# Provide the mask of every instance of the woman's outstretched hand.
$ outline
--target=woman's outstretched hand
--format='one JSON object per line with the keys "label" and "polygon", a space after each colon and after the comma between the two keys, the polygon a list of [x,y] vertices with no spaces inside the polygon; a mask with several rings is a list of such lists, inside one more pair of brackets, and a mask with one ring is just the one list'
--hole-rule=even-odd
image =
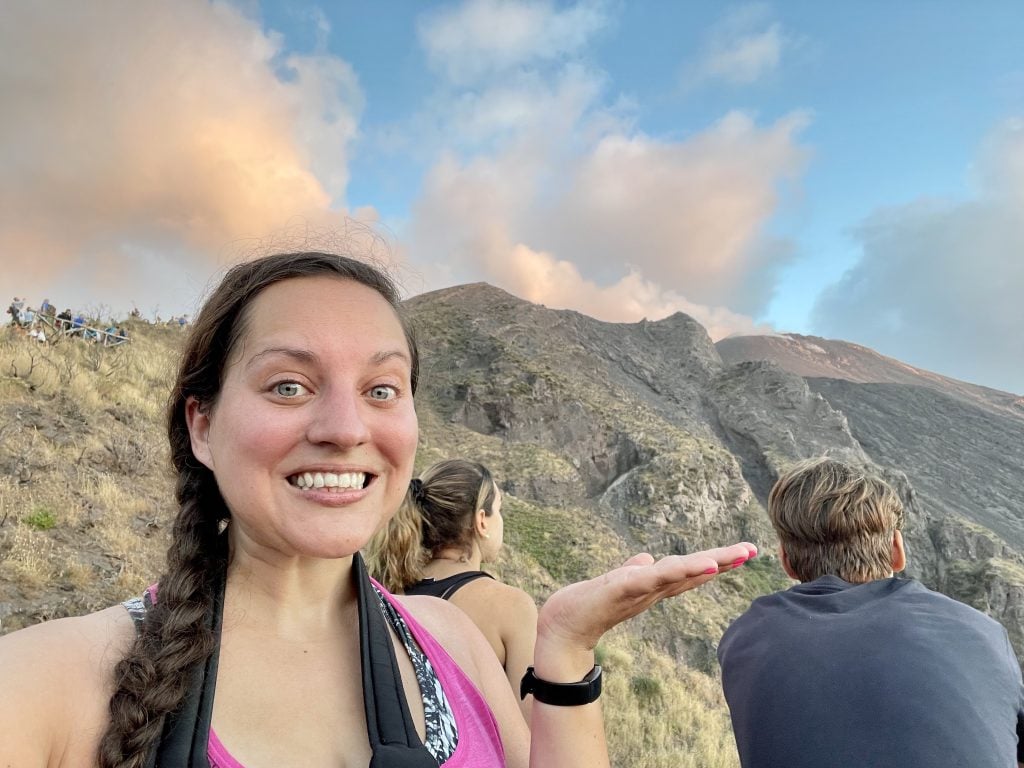
{"label": "woman's outstretched hand", "polygon": [[568,585],[554,593],[541,608],[538,623],[538,642],[557,646],[566,651],[588,651],[594,648],[603,634],[620,623],[641,613],[662,599],[680,594],[708,582],[718,574],[738,567],[757,554],[756,545],[744,542],[735,545],[683,555],[667,556],[657,561],[647,553],[634,555],[620,567],[589,580]]}

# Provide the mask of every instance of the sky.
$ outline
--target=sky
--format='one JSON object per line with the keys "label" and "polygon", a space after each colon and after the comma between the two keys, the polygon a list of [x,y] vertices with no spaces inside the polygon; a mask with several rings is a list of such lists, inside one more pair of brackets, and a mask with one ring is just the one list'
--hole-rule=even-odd
{"label": "sky", "polygon": [[0,0],[0,294],[117,314],[135,306],[147,317],[194,313],[203,294],[230,263],[274,250],[308,248],[351,249],[393,264],[407,294],[484,280],[525,299],[621,323],[683,311],[702,322],[715,340],[734,334],[794,332],[850,340],[924,369],[1024,394],[1024,5],[1017,0],[960,0],[730,2],[726,0],[531,2],[503,0],[341,2],[156,0]]}

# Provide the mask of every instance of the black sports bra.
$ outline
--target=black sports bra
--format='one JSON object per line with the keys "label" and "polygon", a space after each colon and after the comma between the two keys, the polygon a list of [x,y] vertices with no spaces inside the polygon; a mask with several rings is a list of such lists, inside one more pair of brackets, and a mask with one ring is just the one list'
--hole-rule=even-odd
{"label": "black sports bra", "polygon": [[466,571],[438,580],[431,578],[424,579],[406,588],[403,592],[408,595],[425,595],[437,597],[447,600],[460,588],[473,581],[484,577],[493,579],[494,577],[484,571]]}

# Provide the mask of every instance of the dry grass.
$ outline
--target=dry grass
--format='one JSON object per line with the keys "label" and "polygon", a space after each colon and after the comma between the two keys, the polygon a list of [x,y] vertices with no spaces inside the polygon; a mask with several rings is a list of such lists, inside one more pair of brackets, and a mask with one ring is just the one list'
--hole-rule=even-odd
{"label": "dry grass", "polygon": [[728,716],[718,680],[683,666],[652,647],[617,633],[603,648],[601,661],[606,670],[604,702],[607,738],[613,766],[650,768],[736,768],[739,764]]}

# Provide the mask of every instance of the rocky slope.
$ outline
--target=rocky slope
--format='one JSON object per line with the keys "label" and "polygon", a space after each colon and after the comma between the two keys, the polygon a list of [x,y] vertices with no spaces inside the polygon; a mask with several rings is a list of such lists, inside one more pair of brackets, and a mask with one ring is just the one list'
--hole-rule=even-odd
{"label": "rocky slope", "polygon": [[[910,574],[994,614],[1007,625],[1019,650],[1024,648],[1024,625],[1017,597],[1024,581],[1015,580],[1024,547],[1024,484],[1018,479],[1024,466],[1024,413],[1015,396],[936,376],[854,345],[800,337],[731,338],[714,346],[701,326],[681,313],[657,322],[609,325],[572,312],[534,306],[490,286],[477,284],[431,293],[408,302],[429,364],[423,397],[450,425],[490,437],[501,449],[488,454],[513,494],[535,505],[571,505],[609,529],[605,545],[624,553],[635,547],[661,552],[684,551],[739,536],[752,538],[771,551],[775,544],[762,507],[778,473],[795,460],[825,454],[877,467],[900,491],[908,510],[907,537],[912,556]],[[702,625],[712,632],[749,597],[746,589]],[[772,565],[759,589],[780,584]],[[530,452],[544,453],[546,460],[521,461]],[[822,380],[822,374],[847,376],[845,380]],[[655,633],[670,645],[669,632]]]}
{"label": "rocky slope", "polygon": [[1015,395],[961,382],[915,368],[856,345],[813,337],[789,335],[778,337],[743,337],[726,339],[715,345],[724,360],[739,366],[772,365],[804,377],[808,388],[847,418],[851,435],[872,462],[904,472],[913,490],[915,506],[910,542],[912,567],[926,582],[997,616],[1007,626],[1020,654],[1024,644],[1024,575],[1021,568],[1024,539],[1024,401]]}

